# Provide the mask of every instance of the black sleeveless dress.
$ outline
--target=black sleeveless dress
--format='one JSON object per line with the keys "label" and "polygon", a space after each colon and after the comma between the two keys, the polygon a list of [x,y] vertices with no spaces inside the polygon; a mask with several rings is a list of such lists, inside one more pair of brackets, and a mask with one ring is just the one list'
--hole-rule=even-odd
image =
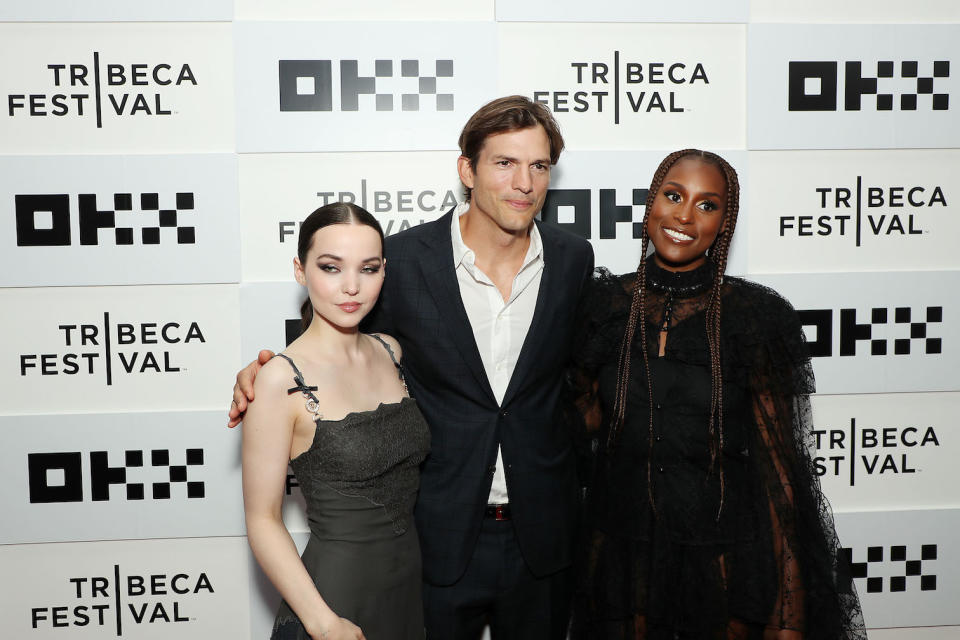
{"label": "black sleeveless dress", "polygon": [[[722,428],[710,430],[713,380],[705,317],[714,276],[711,262],[691,272],[675,273],[660,269],[651,258],[646,263],[644,345],[639,323],[631,349],[625,415],[619,436],[607,442],[617,389],[618,364],[637,274],[614,276],[601,269],[586,294],[580,313],[574,368],[570,373],[571,419],[587,428],[580,432],[581,465],[590,471],[572,634],[573,639],[634,640],[675,639],[758,640],[776,628],[799,631],[805,640],[866,639],[859,603],[839,547],[828,502],[822,493],[810,454],[812,425],[808,395],[814,391],[814,380],[798,316],[789,303],[772,290],[738,278],[725,277],[720,287],[721,308],[719,349],[722,381]],[[659,356],[659,334],[666,325],[665,355]]]}
{"label": "black sleeveless dress", "polygon": [[[305,499],[311,535],[301,558],[325,602],[337,614],[360,626],[368,640],[423,640],[424,630],[421,596],[421,559],[412,511],[419,486],[419,465],[429,452],[429,429],[413,398],[406,397],[397,403],[381,404],[375,410],[351,413],[340,420],[318,420],[312,446],[290,462]],[[280,603],[271,638],[278,640],[311,640],[300,621],[285,602]],[[317,401],[298,368],[287,356],[279,355],[289,361],[295,373],[292,393],[301,392],[309,403]],[[402,378],[402,371],[388,345],[374,335],[386,347]]]}

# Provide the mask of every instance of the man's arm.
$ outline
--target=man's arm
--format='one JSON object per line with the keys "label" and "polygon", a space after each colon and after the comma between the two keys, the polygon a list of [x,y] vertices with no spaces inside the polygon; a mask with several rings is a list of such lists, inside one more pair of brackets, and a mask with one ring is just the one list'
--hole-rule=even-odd
{"label": "man's arm", "polygon": [[233,389],[233,398],[228,413],[228,427],[232,428],[238,425],[243,419],[248,403],[254,399],[254,381],[261,367],[274,357],[274,352],[264,349],[259,352],[258,359],[252,362],[237,373],[235,385]]}

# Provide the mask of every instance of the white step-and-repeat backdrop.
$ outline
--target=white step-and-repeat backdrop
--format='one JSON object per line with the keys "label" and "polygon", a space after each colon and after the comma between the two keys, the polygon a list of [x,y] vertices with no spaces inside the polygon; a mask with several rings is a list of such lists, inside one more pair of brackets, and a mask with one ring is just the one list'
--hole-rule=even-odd
{"label": "white step-and-repeat backdrop", "polygon": [[[244,537],[238,433],[223,426],[234,372],[262,347],[282,349],[296,324],[302,293],[290,276],[299,220],[330,200],[356,201],[378,217],[388,235],[442,215],[462,194],[456,172],[456,139],[469,114],[493,97],[517,92],[549,105],[568,141],[542,215],[593,242],[599,263],[619,272],[635,269],[645,189],[660,158],[689,145],[719,151],[739,170],[743,187],[742,215],[729,269],[775,287],[799,309],[816,359],[816,460],[852,563],[871,639],[960,638],[960,471],[960,250],[960,8],[954,0],[658,2],[623,0],[531,2],[517,0],[440,1],[218,0],[153,3],[114,0],[0,3],[0,377],[0,636],[19,638],[264,638],[278,598],[253,562]],[[295,481],[290,478],[285,520],[301,545],[307,529]]]}

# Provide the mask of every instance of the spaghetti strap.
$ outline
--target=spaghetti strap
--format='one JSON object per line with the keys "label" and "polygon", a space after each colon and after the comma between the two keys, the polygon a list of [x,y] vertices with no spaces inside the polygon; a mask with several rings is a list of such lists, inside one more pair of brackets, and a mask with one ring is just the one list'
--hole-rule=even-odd
{"label": "spaghetti strap", "polygon": [[402,364],[397,359],[390,345],[382,338],[377,334],[368,334],[382,344],[388,353],[398,373],[398,377],[402,382],[406,395],[411,396],[407,385]]}
{"label": "spaghetti strap", "polygon": [[294,370],[296,378],[303,379],[303,375],[294,362],[290,357],[282,353],[277,353],[274,357],[280,357],[286,360]]}
{"label": "spaghetti strap", "polygon": [[306,385],[303,375],[292,359],[288,356],[281,353],[274,354],[286,360],[295,371],[294,380],[297,386],[288,389],[288,395],[299,392],[307,399],[305,404],[307,411],[311,413],[315,419],[323,418],[319,411],[319,402],[313,392],[318,390],[318,386],[310,386]]}
{"label": "spaghetti strap", "polygon": [[379,335],[374,333],[375,334],[368,334],[382,344],[388,353],[395,366],[399,366],[399,362],[398,362],[392,349],[388,343],[381,337]]}
{"label": "spaghetti strap", "polygon": [[394,365],[398,371],[399,377],[401,380],[405,380],[402,365],[397,359],[390,345],[382,338],[377,334],[368,334],[382,344],[388,353]]}

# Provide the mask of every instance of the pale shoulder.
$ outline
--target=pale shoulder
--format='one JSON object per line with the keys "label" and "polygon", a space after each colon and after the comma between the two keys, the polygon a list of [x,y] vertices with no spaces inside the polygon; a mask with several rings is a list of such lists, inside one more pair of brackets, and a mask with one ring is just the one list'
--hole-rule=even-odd
{"label": "pale shoulder", "polygon": [[[390,348],[393,353],[395,358],[399,361],[402,357],[402,349],[398,341],[390,335],[383,333],[374,333],[370,335],[376,336],[383,340]],[[382,345],[378,343],[378,347],[382,349]]]}
{"label": "pale shoulder", "polygon": [[289,401],[289,389],[297,386],[294,380],[295,374],[292,367],[282,357],[276,356],[260,368],[254,380],[255,399],[250,402],[244,422],[246,426],[245,433],[250,432],[250,438],[255,433],[286,433],[295,424],[295,405]]}
{"label": "pale shoulder", "polygon": [[296,374],[293,368],[287,360],[278,354],[264,365],[258,372],[254,382],[255,393],[259,396],[261,392],[272,393],[281,393],[285,396],[288,388],[295,386],[294,379]]}

